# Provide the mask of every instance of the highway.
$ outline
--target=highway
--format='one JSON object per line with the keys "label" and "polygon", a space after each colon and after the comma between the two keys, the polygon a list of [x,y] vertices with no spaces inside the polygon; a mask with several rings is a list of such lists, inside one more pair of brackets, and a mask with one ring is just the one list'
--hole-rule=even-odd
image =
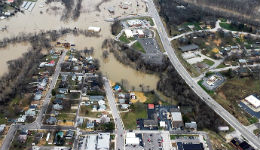
{"label": "highway", "polygon": [[212,109],[236,130],[241,133],[242,136],[246,139],[258,149],[260,149],[260,142],[256,136],[252,133],[243,125],[232,115],[227,111],[213,99],[195,82],[194,82],[192,78],[180,62],[175,53],[168,38],[167,32],[166,32],[163,24],[153,2],[153,0],[148,0],[147,2],[149,14],[153,17],[158,30],[159,35],[163,44],[165,51],[166,51],[171,62],[174,67],[179,74],[185,81],[196,94]]}
{"label": "highway", "polygon": [[117,148],[114,150],[123,150],[125,149],[124,138],[124,125],[121,119],[121,117],[116,105],[115,98],[113,91],[107,78],[104,77],[104,85],[106,93],[106,94],[109,104],[112,114],[113,117],[115,122],[116,127],[115,131],[116,137],[115,147]]}

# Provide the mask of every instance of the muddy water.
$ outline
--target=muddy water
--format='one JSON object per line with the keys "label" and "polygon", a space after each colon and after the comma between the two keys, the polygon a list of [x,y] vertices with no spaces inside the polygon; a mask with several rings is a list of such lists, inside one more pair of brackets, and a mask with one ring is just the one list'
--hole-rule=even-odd
{"label": "muddy water", "polygon": [[[60,20],[63,13],[64,6],[59,3],[52,3],[43,7],[44,8],[39,7],[45,0],[38,0],[35,7],[32,12],[25,11],[25,14],[19,13],[13,17],[9,19],[0,21],[0,28],[6,26],[7,26],[7,31],[0,31],[0,40],[6,37],[11,37],[16,36],[22,33],[35,33],[42,31],[53,30],[57,30],[63,28],[72,28],[76,27],[82,29],[86,29],[90,26],[96,26],[101,27],[101,38],[88,38],[81,36],[76,37],[72,36],[68,36],[63,38],[62,39],[75,44],[77,49],[82,49],[86,47],[94,47],[94,57],[100,60],[101,69],[104,75],[108,76],[111,80],[115,82],[119,82],[123,79],[127,80],[129,84],[129,88],[135,86],[137,90],[142,83],[145,87],[148,86],[152,89],[156,89],[156,84],[158,80],[158,77],[141,73],[133,69],[122,64],[115,59],[111,53],[107,60],[103,60],[102,56],[102,52],[101,45],[104,39],[109,38],[113,38],[110,31],[110,27],[111,23],[106,21],[106,20],[111,18],[127,16],[131,14],[145,14],[145,3],[139,0],[127,0],[132,3],[129,7],[129,9],[123,9],[118,6],[126,0],[111,0],[107,3],[103,3],[100,6],[100,11],[96,11],[96,5],[100,3],[103,0],[83,0],[82,5],[81,14],[79,18],[75,21],[69,20],[65,22]],[[11,47],[0,50],[0,56],[7,55],[3,60],[1,57],[0,64],[1,68],[0,75],[5,73],[7,69],[6,61],[17,58],[21,56],[23,52],[26,52],[27,48],[19,44]],[[106,8],[113,7],[115,11],[115,14],[110,14]],[[137,1],[138,1],[139,7],[137,7]],[[50,9],[56,7],[56,9]]]}
{"label": "muddy water", "polygon": [[93,57],[99,59],[102,73],[114,82],[121,82],[122,80],[123,79],[128,81],[128,89],[132,90],[133,85],[137,90],[141,90],[139,86],[141,84],[145,85],[144,86],[146,90],[148,85],[150,90],[151,89],[156,89],[156,85],[159,79],[157,76],[149,74],[142,73],[122,64],[116,60],[112,53],[110,53],[108,58],[104,60],[102,55],[103,51],[101,47],[103,41],[102,38],[87,38],[83,36],[78,36],[76,37],[72,35],[67,36],[60,39],[61,42],[71,42],[76,44],[75,48],[79,50],[81,50],[88,46],[88,48],[92,47],[94,48],[94,52]]}
{"label": "muddy water", "polygon": [[30,47],[30,44],[28,44],[22,43],[24,44],[20,44],[10,45],[4,48],[0,48],[0,57],[1,55],[0,62],[0,77],[5,74],[8,70],[8,66],[7,63],[8,61],[16,59],[22,56],[23,53],[27,52]]}

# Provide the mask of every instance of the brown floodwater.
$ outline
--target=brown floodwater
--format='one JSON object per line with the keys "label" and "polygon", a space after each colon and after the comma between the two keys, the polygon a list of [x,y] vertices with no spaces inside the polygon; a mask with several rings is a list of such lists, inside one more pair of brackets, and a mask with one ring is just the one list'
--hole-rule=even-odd
{"label": "brown floodwater", "polygon": [[[43,8],[39,7],[45,0],[38,0],[35,7],[32,12],[19,13],[15,16],[5,20],[0,20],[0,28],[6,26],[7,26],[7,31],[0,31],[0,40],[6,37],[12,37],[24,33],[36,33],[41,31],[56,30],[63,28],[72,28],[76,27],[80,29],[86,29],[90,26],[96,26],[101,27],[100,38],[89,38],[82,36],[76,36],[71,35],[61,38],[61,40],[77,44],[76,48],[80,50],[86,48],[94,47],[94,58],[100,59],[101,72],[114,82],[119,82],[123,79],[128,81],[129,89],[133,86],[140,90],[139,85],[142,84],[146,87],[148,86],[152,89],[156,89],[156,84],[159,79],[157,76],[148,74],[142,73],[122,64],[116,60],[111,53],[105,61],[102,57],[102,52],[101,46],[104,39],[113,37],[110,30],[111,22],[107,22],[106,20],[112,18],[126,16],[133,14],[145,14],[145,2],[137,0],[127,0],[133,4],[127,9],[120,8],[119,5],[125,0],[111,0],[107,3],[103,3],[100,6],[100,11],[96,11],[96,5],[103,0],[84,0],[82,3],[81,16],[76,20],[61,21],[61,16],[63,13],[64,6],[56,2],[44,6]],[[24,52],[29,48],[22,44],[17,44],[15,45],[11,45],[6,48],[0,50],[0,56],[6,56],[0,59],[0,75],[1,75],[7,72],[7,61],[21,57]],[[115,14],[110,14],[106,8],[113,7],[115,11]],[[138,1],[140,7],[137,7],[137,1]]]}
{"label": "brown floodwater", "polygon": [[6,73],[8,72],[8,65],[7,63],[8,61],[16,59],[22,56],[23,53],[27,52],[30,47],[30,44],[23,43],[19,43],[21,44],[9,45],[8,46],[4,48],[0,48],[0,57],[1,55],[0,64],[0,77]]}
{"label": "brown floodwater", "polygon": [[151,89],[156,89],[156,86],[159,79],[156,75],[149,74],[143,73],[123,64],[116,60],[112,53],[110,53],[108,58],[104,59],[102,55],[103,51],[101,47],[103,41],[102,37],[100,38],[91,38],[83,36],[82,35],[78,36],[69,35],[60,39],[61,42],[70,42],[76,44],[75,48],[79,50],[83,50],[86,46],[88,48],[92,47],[94,48],[94,52],[93,57],[100,60],[100,68],[101,72],[111,80],[114,82],[121,82],[123,78],[123,80],[127,80],[128,82],[128,89],[132,90],[133,85],[134,86],[136,90],[141,90],[139,86],[140,84],[144,84],[145,90],[148,85],[150,90]]}

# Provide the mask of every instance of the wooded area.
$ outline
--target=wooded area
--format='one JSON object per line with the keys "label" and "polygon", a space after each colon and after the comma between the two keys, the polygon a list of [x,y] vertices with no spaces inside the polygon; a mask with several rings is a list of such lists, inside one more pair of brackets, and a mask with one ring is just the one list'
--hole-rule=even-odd
{"label": "wooded area", "polygon": [[[161,65],[153,66],[155,65],[145,63],[140,57],[141,56],[138,51],[132,49],[118,42],[111,40],[105,40],[102,47],[105,49],[108,49],[113,53],[117,60],[126,65],[130,66],[135,69],[143,72],[154,73],[158,74],[160,76],[160,80],[157,85],[157,90],[161,92],[166,96],[171,98],[171,100],[176,100],[181,108],[181,110],[184,115],[185,121],[190,121],[194,120],[197,122],[200,129],[207,128],[217,132],[217,127],[219,126],[226,125],[225,121],[221,118],[204,103],[189,87],[185,82],[179,75],[170,63],[167,57],[165,57],[164,61]],[[191,108],[191,111],[187,110]]]}
{"label": "wooded area", "polygon": [[167,25],[171,28],[186,22],[206,22],[212,24],[219,18],[225,18],[231,20],[233,24],[237,24],[244,23],[256,26],[260,26],[260,16],[259,11],[260,5],[260,1],[254,0],[227,0],[229,1],[223,0],[214,0],[216,1],[208,0],[198,0],[194,1],[182,0],[156,0],[156,3],[159,9],[159,13],[164,19]]}

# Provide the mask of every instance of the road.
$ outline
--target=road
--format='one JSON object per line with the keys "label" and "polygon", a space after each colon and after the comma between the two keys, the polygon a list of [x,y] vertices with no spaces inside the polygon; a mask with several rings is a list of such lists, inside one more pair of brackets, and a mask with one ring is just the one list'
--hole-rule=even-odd
{"label": "road", "polygon": [[125,149],[125,145],[124,143],[125,139],[124,134],[124,125],[121,119],[121,117],[116,105],[115,98],[113,91],[107,78],[104,77],[104,85],[106,92],[106,94],[109,104],[112,114],[113,117],[115,122],[116,127],[115,131],[116,137],[116,143],[115,145],[116,149],[114,150],[123,150]]}
{"label": "road", "polygon": [[192,78],[184,67],[180,62],[175,53],[168,38],[168,36],[160,17],[152,0],[148,0],[147,3],[149,9],[148,10],[150,14],[154,19],[156,25],[158,29],[158,32],[165,50],[166,51],[171,62],[174,67],[179,74],[191,88],[203,101],[221,117],[235,129],[241,133],[244,138],[248,140],[248,141],[259,149],[260,149],[260,142],[256,136],[247,130],[247,128],[243,125],[232,115],[227,111],[213,99],[195,82],[194,82]]}
{"label": "road", "polygon": [[48,91],[45,97],[43,104],[39,113],[38,113],[36,118],[34,122],[29,124],[23,125],[16,124],[12,124],[2,144],[1,150],[8,150],[14,137],[17,130],[18,129],[39,129],[42,127],[42,123],[43,115],[45,114],[49,104],[51,97],[51,92],[52,90],[55,86],[61,70],[60,64],[63,62],[67,52],[65,49],[61,56],[56,66],[55,73],[53,74],[51,83]]}

